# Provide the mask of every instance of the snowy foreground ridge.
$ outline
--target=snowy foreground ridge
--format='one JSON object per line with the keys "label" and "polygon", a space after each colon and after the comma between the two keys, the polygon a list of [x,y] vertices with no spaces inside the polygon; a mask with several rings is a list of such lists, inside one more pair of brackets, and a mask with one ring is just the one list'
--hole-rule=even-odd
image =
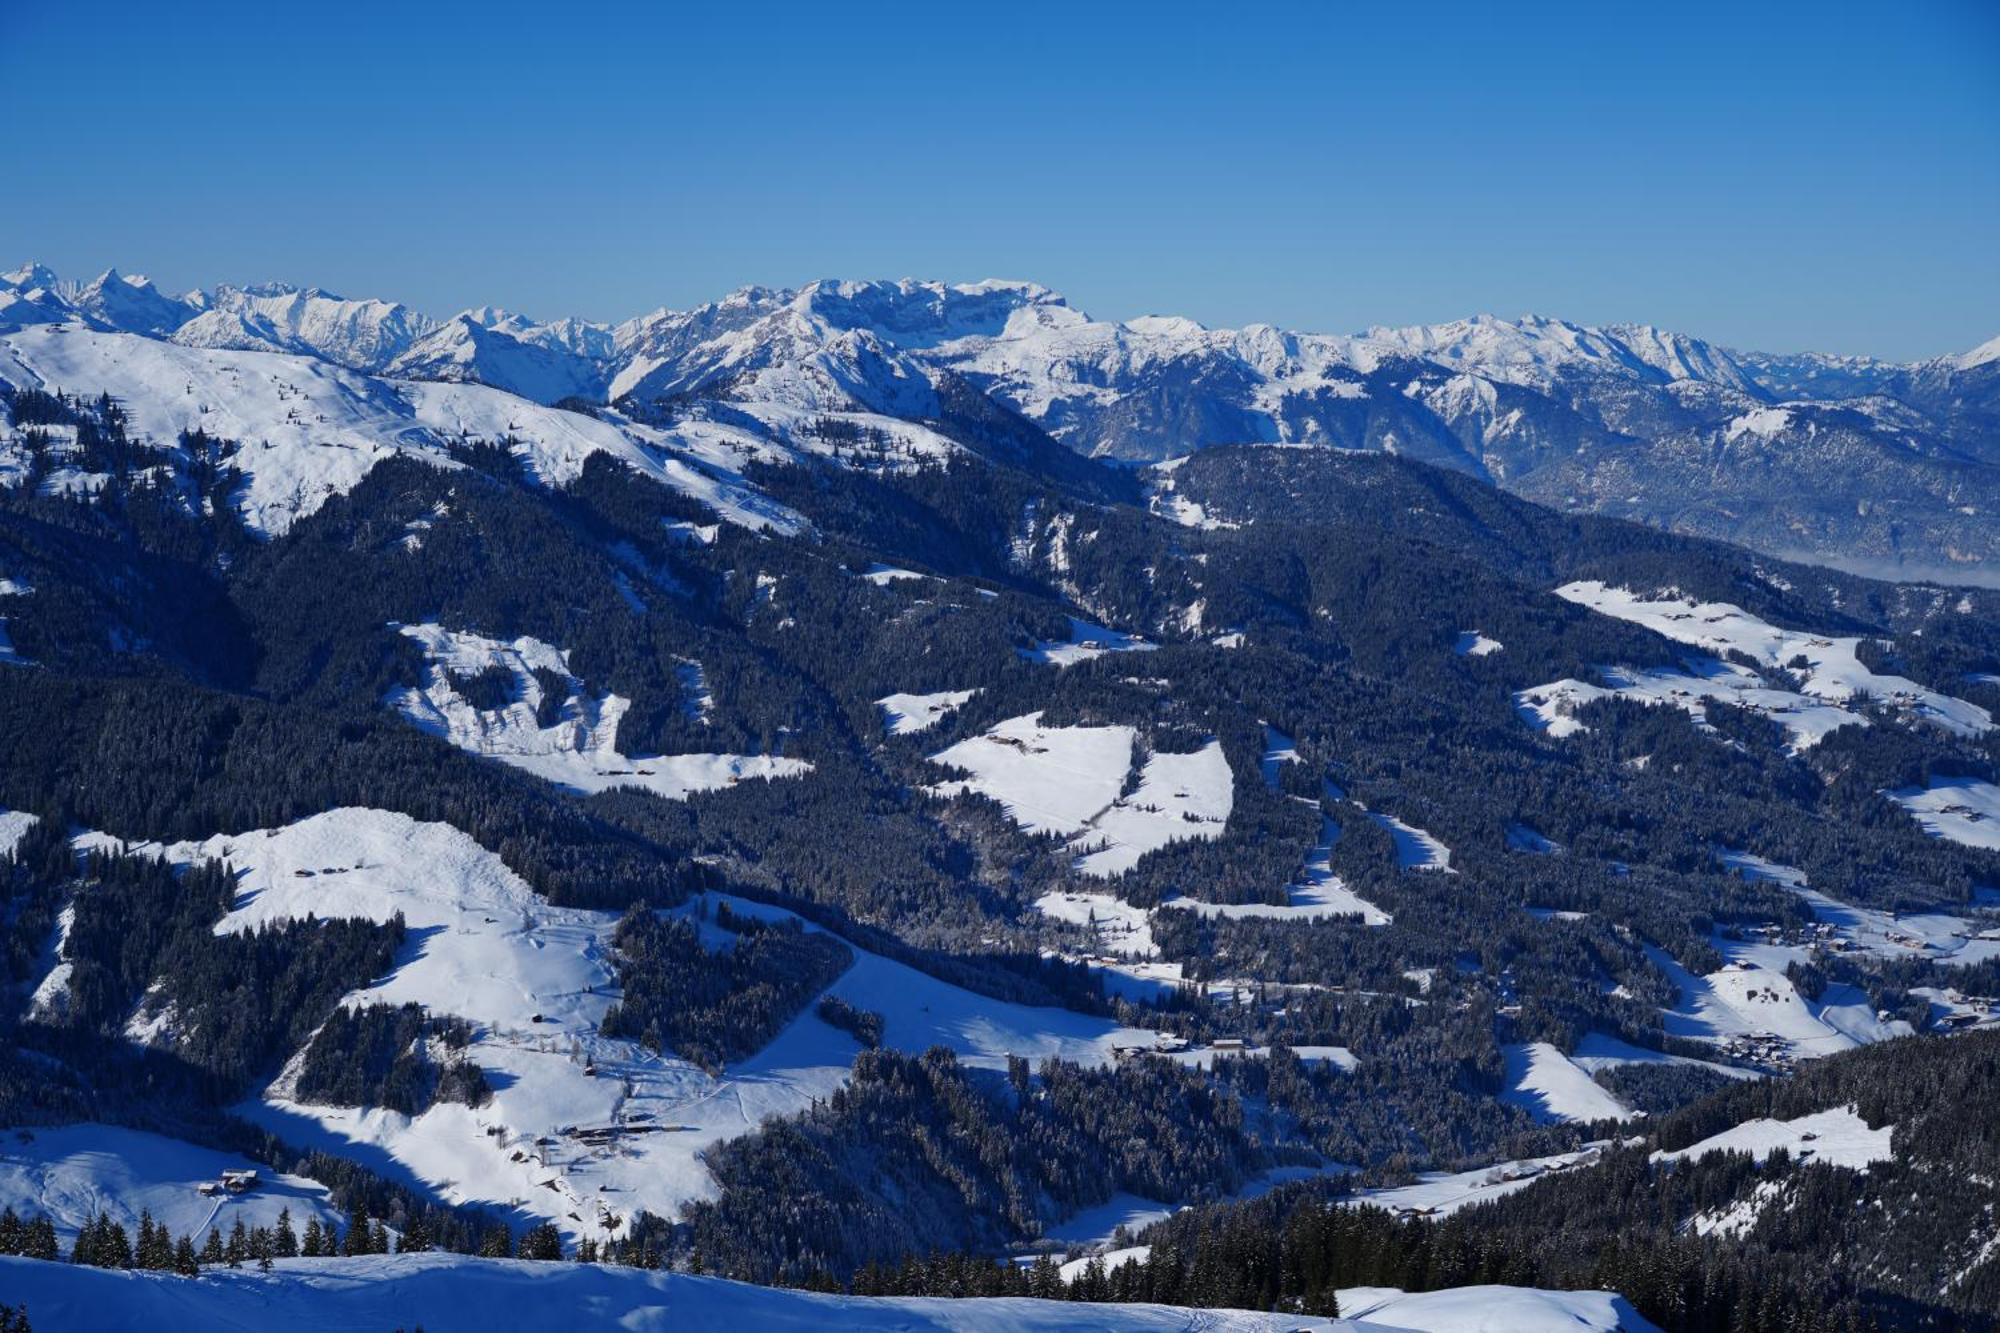
{"label": "snowy foreground ridge", "polygon": [[579,1264],[484,1260],[434,1253],[360,1259],[279,1261],[273,1271],[217,1270],[196,1279],[0,1257],[0,1290],[9,1302],[25,1304],[35,1328],[130,1333],[192,1328],[217,1333],[307,1327],[330,1333],[370,1333],[421,1326],[429,1333],[485,1333],[514,1328],[563,1329],[566,1333],[841,1329],[1000,1333],[1004,1330],[1099,1330],[1105,1333],[1274,1333],[1297,1329],[1407,1330],[1413,1333],[1605,1333],[1653,1329],[1623,1299],[1606,1292],[1553,1292],[1507,1287],[1477,1287],[1410,1295],[1378,1288],[1342,1291],[1339,1300],[1359,1318],[1336,1320],[1252,1312],[1195,1310],[1153,1305],[1087,1305],[1024,1299],[869,1298],[822,1295],[678,1274]]}

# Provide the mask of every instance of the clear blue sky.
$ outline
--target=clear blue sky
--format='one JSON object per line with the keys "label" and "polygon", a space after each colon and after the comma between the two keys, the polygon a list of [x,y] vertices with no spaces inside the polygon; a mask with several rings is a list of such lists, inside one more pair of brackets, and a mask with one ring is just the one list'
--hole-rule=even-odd
{"label": "clear blue sky", "polygon": [[1323,330],[1535,311],[1589,321],[1646,320],[1742,346],[1916,357],[1965,348],[2000,333],[2000,0],[1880,0],[1876,3],[1220,4],[713,5],[269,4],[0,0],[0,75],[9,121],[0,177],[0,261],[38,258],[69,274],[116,265],[178,287],[277,278],[404,300],[438,315],[478,302],[603,319],[708,299],[749,281],[788,286],[818,276],[1028,277],[1104,317],[1179,312],[1215,325],[1260,321]]}

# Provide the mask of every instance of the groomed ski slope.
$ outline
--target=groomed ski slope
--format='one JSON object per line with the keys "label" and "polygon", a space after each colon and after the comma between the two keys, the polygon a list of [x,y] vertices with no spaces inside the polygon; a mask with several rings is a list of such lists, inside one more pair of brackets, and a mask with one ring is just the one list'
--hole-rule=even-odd
{"label": "groomed ski slope", "polygon": [[[466,1057],[488,1071],[495,1095],[480,1108],[442,1103],[412,1118],[386,1109],[306,1105],[291,1096],[289,1070],[239,1113],[301,1146],[327,1147],[451,1202],[510,1207],[524,1220],[550,1220],[571,1237],[611,1235],[640,1208],[671,1218],[685,1201],[714,1197],[715,1185],[700,1157],[706,1147],[753,1130],[768,1116],[802,1110],[843,1083],[860,1045],[806,1009],[763,1050],[714,1077],[692,1065],[598,1033],[605,1011],[619,994],[610,944],[616,913],[550,907],[494,855],[455,828],[382,811],[348,807],[275,829],[140,850],[180,863],[226,859],[240,874],[237,903],[215,928],[222,934],[307,916],[385,921],[400,912],[409,933],[390,973],[347,994],[344,1003],[411,1002],[475,1025]],[[852,966],[827,991],[885,1018],[885,1044],[912,1052],[943,1044],[977,1067],[1004,1068],[1009,1054],[1104,1065],[1115,1047],[1152,1038],[1102,1018],[987,999],[857,948]],[[584,1141],[571,1130],[626,1126],[610,1143]],[[739,913],[783,919],[783,910],[724,898]],[[703,922],[705,943],[722,948],[733,936]]]}
{"label": "groomed ski slope", "polygon": [[421,1326],[428,1333],[494,1333],[498,1330],[543,1328],[575,1333],[745,1333],[749,1330],[896,1330],[900,1333],[1280,1333],[1290,1330],[1405,1330],[1409,1333],[1638,1333],[1654,1329],[1615,1294],[1479,1286],[1411,1295],[1380,1288],[1340,1292],[1341,1305],[1364,1312],[1360,1322],[1290,1315],[1138,1305],[1090,1305],[1020,1299],[865,1298],[760,1287],[715,1278],[596,1265],[492,1260],[428,1253],[335,1260],[280,1260],[270,1271],[213,1269],[197,1279],[0,1257],[0,1292],[27,1307],[36,1330],[92,1329],[99,1333],[154,1333],[162,1329],[200,1329],[207,1333],[260,1333],[274,1329],[314,1329],[326,1333],[374,1333]]}
{"label": "groomed ski slope", "polygon": [[[401,633],[421,644],[427,661],[422,688],[394,691],[387,702],[414,725],[467,751],[516,767],[577,793],[588,794],[622,786],[637,787],[674,801],[748,780],[793,777],[812,771],[810,762],[781,756],[713,754],[629,757],[616,749],[617,729],[631,701],[612,693],[593,697],[569,671],[567,652],[525,635],[509,643],[427,624],[402,626]],[[454,686],[452,676],[475,676],[495,666],[513,675],[513,698],[500,709],[479,710]],[[545,692],[536,670],[560,675],[571,692],[553,723],[542,727],[537,714]]]}

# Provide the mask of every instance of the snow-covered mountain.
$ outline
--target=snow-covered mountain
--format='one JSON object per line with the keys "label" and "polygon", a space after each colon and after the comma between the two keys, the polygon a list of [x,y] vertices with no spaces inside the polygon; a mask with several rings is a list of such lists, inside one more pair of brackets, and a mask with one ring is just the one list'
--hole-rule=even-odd
{"label": "snow-covered mountain", "polygon": [[[467,312],[454,317],[416,340],[390,362],[384,373],[397,378],[486,384],[538,403],[553,403],[571,399],[601,399],[603,383],[601,361],[574,349],[565,335],[508,315],[482,323],[481,312]],[[580,326],[574,333],[582,334],[590,326]]]}
{"label": "snow-covered mountain", "polygon": [[173,340],[185,346],[237,350],[288,351],[311,355],[354,369],[381,369],[433,327],[433,321],[400,304],[379,300],[350,300],[316,289],[302,289],[283,284],[264,284],[245,288],[221,287],[208,295],[207,308],[172,333]]}
{"label": "snow-covered mountain", "polygon": [[944,448],[930,430],[970,388],[1081,455],[1152,464],[1215,445],[1264,442],[1385,451],[1457,469],[1556,507],[1606,512],[1772,551],[1940,568],[2000,565],[2000,343],[1914,365],[1810,354],[1736,353],[1694,337],[1645,325],[1590,326],[1533,315],[1326,335],[1258,326],[1215,330],[1176,316],[1097,321],[1039,284],[817,281],[795,290],[748,287],[687,311],[661,310],[609,326],[573,319],[542,322],[487,306],[438,322],[399,304],[274,285],[166,296],[146,281],[110,272],[82,287],[31,264],[0,279],[0,331],[69,321],[198,348],[292,353],[401,380],[487,385],[539,404],[593,400],[660,427],[740,432],[788,448],[861,438],[886,455],[937,456]]}

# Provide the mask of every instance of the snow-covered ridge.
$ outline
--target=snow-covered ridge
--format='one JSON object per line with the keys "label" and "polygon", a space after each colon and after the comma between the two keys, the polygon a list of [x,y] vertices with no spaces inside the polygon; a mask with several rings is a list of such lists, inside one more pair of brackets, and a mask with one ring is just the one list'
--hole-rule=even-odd
{"label": "snow-covered ridge", "polygon": [[[739,474],[747,460],[787,456],[766,440],[697,422],[665,431],[605,412],[596,417],[547,408],[484,385],[403,381],[372,377],[308,356],[273,352],[193,348],[132,335],[42,325],[0,336],[0,383],[90,397],[107,392],[125,405],[133,438],[160,451],[178,449],[182,433],[198,431],[239,446],[227,461],[245,476],[235,504],[251,529],[276,535],[320,508],[330,497],[352,491],[380,460],[406,454],[438,467],[454,467],[445,446],[462,441],[508,443],[539,481],[558,488],[575,480],[590,456],[601,453],[712,508],[724,519],[750,529],[802,530],[805,521],[755,490]],[[15,446],[8,428],[0,425],[0,477]]]}
{"label": "snow-covered ridge", "polygon": [[[422,646],[427,662],[423,687],[392,692],[388,703],[413,723],[461,748],[524,770],[576,792],[589,793],[622,786],[638,787],[672,800],[746,781],[797,776],[812,771],[810,762],[781,756],[709,754],[628,757],[616,749],[617,728],[631,702],[613,693],[595,697],[569,672],[566,652],[527,636],[506,643],[436,625],[401,626],[401,632]],[[453,677],[473,677],[497,668],[512,679],[510,699],[498,709],[479,709],[458,690]],[[546,697],[552,678],[568,692],[559,699]]]}

